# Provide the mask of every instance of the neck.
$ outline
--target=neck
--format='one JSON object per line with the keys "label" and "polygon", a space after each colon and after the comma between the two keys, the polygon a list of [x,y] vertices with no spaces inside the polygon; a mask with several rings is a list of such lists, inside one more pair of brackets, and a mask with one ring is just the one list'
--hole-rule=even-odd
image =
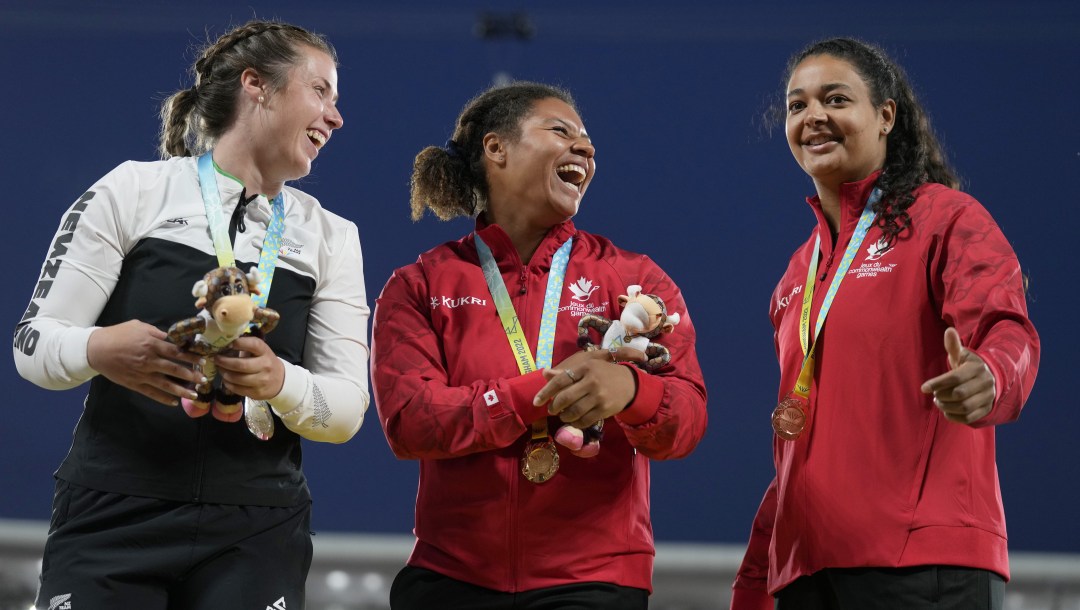
{"label": "neck", "polygon": [[284,180],[276,179],[267,175],[260,166],[257,153],[253,151],[249,141],[243,139],[238,135],[236,130],[231,130],[220,138],[213,148],[213,159],[220,168],[239,179],[249,194],[265,194],[269,199],[274,197],[283,189]]}
{"label": "neck", "polygon": [[830,189],[819,184],[817,187],[817,191],[823,213],[833,235],[837,233],[840,220],[841,211],[839,189]]}
{"label": "neck", "polygon": [[518,253],[523,264],[528,264],[531,258],[549,231],[551,227],[534,227],[520,217],[509,217],[503,218],[496,214],[492,214],[489,210],[488,217],[490,223],[499,225],[507,234]]}

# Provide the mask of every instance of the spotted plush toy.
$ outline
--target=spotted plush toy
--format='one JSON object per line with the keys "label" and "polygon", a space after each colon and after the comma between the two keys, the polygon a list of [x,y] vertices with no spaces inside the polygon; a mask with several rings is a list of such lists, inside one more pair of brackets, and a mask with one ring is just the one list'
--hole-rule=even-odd
{"label": "spotted plush toy", "polygon": [[258,306],[252,297],[259,293],[258,286],[260,275],[256,267],[246,274],[237,267],[218,267],[208,273],[193,286],[192,293],[197,299],[195,304],[200,310],[196,316],[175,323],[168,330],[168,340],[188,351],[204,356],[203,374],[207,382],[194,386],[198,396],[196,400],[182,399],[181,404],[190,417],[201,417],[211,412],[216,419],[227,422],[237,422],[242,416],[242,396],[229,392],[219,382],[213,356],[217,354],[234,355],[239,353],[230,347],[233,341],[246,333],[259,338],[272,331],[281,317],[275,310]]}

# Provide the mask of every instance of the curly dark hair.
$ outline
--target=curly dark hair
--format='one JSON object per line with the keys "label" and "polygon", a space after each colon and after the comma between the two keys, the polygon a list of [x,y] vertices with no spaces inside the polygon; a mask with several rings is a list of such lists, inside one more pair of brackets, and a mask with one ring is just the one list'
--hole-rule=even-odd
{"label": "curly dark hair", "polygon": [[[797,66],[809,56],[828,55],[849,63],[867,86],[874,106],[880,107],[889,98],[896,102],[895,123],[888,137],[886,157],[883,170],[875,185],[882,190],[882,197],[873,209],[889,247],[912,222],[907,210],[915,200],[913,191],[923,183],[939,183],[952,188],[959,188],[959,180],[947,162],[942,147],[932,129],[927,114],[918,101],[903,69],[878,46],[851,38],[832,38],[812,43],[791,57],[787,65],[781,90],[785,88]],[[786,97],[782,93],[766,113],[767,122],[783,124],[787,113]]]}
{"label": "curly dark hair", "polygon": [[521,123],[531,112],[536,102],[553,97],[575,108],[572,96],[565,90],[549,85],[525,81],[517,81],[489,88],[466,103],[456,122],[456,126],[451,139],[445,147],[429,146],[420,151],[415,158],[410,183],[411,218],[417,222],[428,208],[440,219],[449,220],[459,216],[472,217],[486,209],[488,188],[483,161],[483,137],[490,132],[515,142],[521,135]]}
{"label": "curly dark hair", "polygon": [[300,46],[306,46],[325,52],[337,64],[337,53],[324,37],[294,25],[276,21],[254,20],[233,29],[205,46],[199,58],[191,68],[195,78],[194,85],[171,95],[163,102],[160,114],[162,122],[159,147],[162,157],[187,156],[207,150],[230,128],[235,120],[241,73],[248,68],[253,68],[270,83],[270,93],[280,91],[287,83],[289,71],[300,59]]}

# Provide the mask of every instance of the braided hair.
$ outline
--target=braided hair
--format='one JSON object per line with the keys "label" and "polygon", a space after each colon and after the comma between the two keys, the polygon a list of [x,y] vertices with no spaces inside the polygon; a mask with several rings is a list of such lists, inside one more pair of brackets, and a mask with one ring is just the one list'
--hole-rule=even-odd
{"label": "braided hair", "polygon": [[[890,247],[902,231],[912,223],[906,210],[915,202],[914,190],[923,183],[937,183],[959,189],[959,180],[947,162],[942,147],[932,129],[927,114],[917,99],[904,71],[877,46],[851,38],[832,38],[813,43],[790,58],[785,73],[785,87],[796,67],[809,56],[830,55],[850,64],[867,86],[874,106],[879,108],[889,98],[896,102],[895,124],[889,135],[884,166],[876,185],[882,192],[882,197],[874,207],[878,224],[882,229],[887,243]],[[782,124],[786,113],[786,102],[781,98],[768,112],[771,118]]]}
{"label": "braided hair", "polygon": [[163,158],[174,156],[189,156],[209,149],[232,125],[235,119],[241,73],[248,68],[254,69],[268,82],[271,93],[281,90],[287,83],[289,71],[300,59],[299,47],[303,45],[325,52],[337,63],[336,50],[321,36],[290,24],[274,21],[253,20],[232,30],[206,46],[192,68],[195,83],[192,87],[176,92],[163,102],[160,113],[162,122],[159,148]]}
{"label": "braided hair", "polygon": [[474,217],[487,208],[488,188],[483,161],[483,137],[489,133],[495,133],[513,142],[521,137],[521,123],[531,112],[536,102],[551,98],[559,99],[574,108],[574,101],[568,92],[557,87],[526,81],[519,81],[493,87],[479,94],[466,104],[457,120],[453,135],[445,147],[428,146],[415,156],[410,184],[411,217],[417,222],[428,208],[440,219],[449,220],[459,216]]}

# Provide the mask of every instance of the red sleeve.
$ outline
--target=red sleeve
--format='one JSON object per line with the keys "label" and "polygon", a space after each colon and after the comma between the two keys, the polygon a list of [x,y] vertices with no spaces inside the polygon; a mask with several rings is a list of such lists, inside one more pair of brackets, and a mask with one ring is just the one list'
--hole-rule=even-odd
{"label": "red sleeve", "polygon": [[769,552],[777,505],[777,483],[774,477],[764,496],[754,520],[751,535],[744,558],[734,581],[730,610],[764,610],[774,608],[773,599],[768,592]]}
{"label": "red sleeve", "polygon": [[978,427],[1008,423],[1017,419],[1029,395],[1037,373],[1040,350],[1040,340],[1028,316],[1023,275],[1014,251],[987,211],[974,199],[964,196],[964,200],[954,206],[955,212],[942,232],[940,247],[931,253],[930,267],[935,294],[940,295],[943,322],[957,329],[963,345],[978,354],[987,364],[996,379],[996,397],[992,412],[973,425]]}
{"label": "red sleeve", "polygon": [[707,425],[706,394],[703,378],[696,354],[696,331],[677,285],[658,267],[646,258],[645,280],[641,282],[643,293],[659,295],[664,302],[669,314],[678,313],[681,319],[672,332],[652,340],[667,347],[671,355],[670,363],[652,374],[634,369],[637,388],[635,398],[628,407],[616,417],[631,445],[651,459],[672,459],[684,457],[694,449],[703,436]]}
{"label": "red sleeve", "polygon": [[467,386],[449,387],[441,340],[433,330],[424,304],[427,300],[418,267],[401,268],[391,277],[376,303],[373,325],[372,356],[372,377],[374,398],[384,432],[395,455],[402,459],[443,458],[465,455],[509,446],[519,439],[533,421],[547,415],[545,407],[534,407],[531,400],[545,383],[541,371],[506,379],[479,380]]}

